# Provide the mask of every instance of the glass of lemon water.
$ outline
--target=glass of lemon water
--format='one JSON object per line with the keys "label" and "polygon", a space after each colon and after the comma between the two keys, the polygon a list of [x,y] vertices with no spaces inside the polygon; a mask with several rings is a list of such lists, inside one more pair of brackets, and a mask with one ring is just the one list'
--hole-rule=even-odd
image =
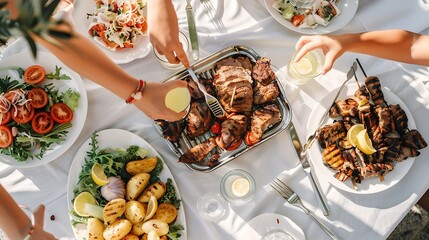
{"label": "glass of lemon water", "polygon": [[297,62],[295,61],[295,57],[298,50],[294,53],[292,58],[290,62],[288,63],[287,68],[287,80],[297,85],[307,83],[308,81],[313,79],[321,74],[321,71],[325,61],[325,57],[322,50],[318,48],[308,52]]}

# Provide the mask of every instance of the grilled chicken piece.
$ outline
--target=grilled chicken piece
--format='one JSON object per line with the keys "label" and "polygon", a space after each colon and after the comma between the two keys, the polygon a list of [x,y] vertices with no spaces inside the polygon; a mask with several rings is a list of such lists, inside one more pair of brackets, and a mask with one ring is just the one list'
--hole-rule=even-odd
{"label": "grilled chicken piece", "polygon": [[367,131],[370,138],[373,139],[373,134],[377,131],[378,125],[377,117],[371,111],[367,113],[360,112],[359,116],[360,120],[360,121],[364,126]]}
{"label": "grilled chicken piece", "polygon": [[263,104],[268,103],[273,101],[277,98],[279,94],[279,90],[278,86],[276,82],[273,82],[267,85],[266,86],[258,82],[256,82],[253,93],[253,103],[256,104]]}
{"label": "grilled chicken piece", "polygon": [[281,114],[279,108],[276,104],[270,104],[254,111],[251,116],[251,126],[249,131],[246,136],[246,144],[251,145],[255,144],[261,140],[264,132],[271,126],[281,121]]}
{"label": "grilled chicken piece", "polygon": [[381,105],[386,103],[384,99],[384,96],[381,88],[381,84],[378,78],[374,76],[371,76],[365,79],[365,84],[369,92],[374,105]]}
{"label": "grilled chicken piece", "polygon": [[377,115],[378,119],[378,123],[379,129],[383,135],[384,134],[387,133],[393,130],[394,128],[394,124],[393,117],[392,115],[389,107],[383,107],[379,105],[380,106],[375,107],[375,112]]}
{"label": "grilled chicken piece", "polygon": [[407,116],[405,112],[400,106],[401,105],[397,104],[395,105],[390,105],[389,107],[391,111],[393,117],[395,130],[400,134],[402,134],[407,130],[408,126],[408,120]]}
{"label": "grilled chicken piece", "polygon": [[199,90],[198,86],[192,79],[188,78],[186,79],[187,83],[187,87],[190,93],[191,97],[191,98],[196,99],[196,100],[204,98],[204,94]]}
{"label": "grilled chicken piece", "polygon": [[352,176],[355,171],[353,164],[349,162],[345,162],[339,170],[334,175],[335,178],[343,182],[352,177]]}
{"label": "grilled chicken piece", "polygon": [[394,169],[394,167],[392,164],[388,163],[376,163],[372,164],[369,164],[365,166],[364,173],[363,177],[366,178],[374,176],[379,176],[381,181],[385,180],[384,179],[384,175],[386,175],[386,174]]}
{"label": "grilled chicken piece", "polygon": [[203,134],[209,130],[211,126],[213,118],[212,114],[209,108],[205,102],[203,101],[192,102],[191,104],[189,113],[186,118],[187,122],[186,127],[187,132],[190,137],[195,137],[199,136]]}
{"label": "grilled chicken piece", "polygon": [[247,120],[248,118],[244,115],[240,115],[236,114],[238,115],[232,115],[222,122],[221,127],[221,133],[216,140],[218,145],[222,148],[224,149],[228,149],[234,145],[238,144],[242,142],[242,139],[247,130]]}
{"label": "grilled chicken piece", "polygon": [[337,170],[343,167],[344,159],[342,156],[341,151],[337,146],[336,144],[332,144],[326,148],[322,151],[322,158],[323,160],[329,167],[334,169]]}
{"label": "grilled chicken piece", "polygon": [[343,157],[344,158],[346,162],[348,162],[352,164],[354,168],[351,177],[351,179],[353,183],[361,183],[361,181],[363,178],[361,174],[362,168],[365,165],[363,165],[359,155],[357,153],[355,149],[347,149],[349,150],[342,151]]}
{"label": "grilled chicken piece", "polygon": [[226,66],[232,66],[243,67],[240,61],[233,57],[230,57],[223,59],[217,62],[215,68],[215,70],[219,70],[221,67]]}
{"label": "grilled chicken piece", "polygon": [[420,132],[414,129],[408,132],[403,135],[402,136],[403,145],[413,149],[419,150],[424,148],[427,147],[427,143],[423,137],[420,133]]}
{"label": "grilled chicken piece", "polygon": [[179,158],[179,162],[188,163],[194,163],[201,162],[211,151],[217,147],[216,140],[215,142],[215,137],[211,137],[206,141],[199,144],[191,148],[186,152]]}
{"label": "grilled chicken piece", "polygon": [[253,68],[252,75],[253,79],[254,79],[264,85],[267,85],[275,80],[275,74],[271,68],[271,63],[270,65],[271,60],[267,58],[261,57],[263,58],[258,59],[255,64]]}
{"label": "grilled chicken piece", "polygon": [[222,66],[216,73],[214,80],[214,84],[216,88],[219,101],[225,110],[230,113],[250,113],[252,108],[253,98],[253,89],[252,87],[253,81],[250,75],[250,71],[245,69],[241,67],[231,66]]}
{"label": "grilled chicken piece", "polygon": [[318,139],[319,145],[323,148],[325,148],[330,145],[334,143],[338,140],[346,136],[347,132],[342,122],[343,121],[337,121],[332,124],[328,125],[326,125],[320,129],[319,130]]}
{"label": "grilled chicken piece", "polygon": [[172,122],[167,121],[163,120],[158,120],[154,121],[161,127],[163,137],[168,140],[174,142],[178,142],[179,140],[179,138],[184,129],[185,122],[183,120]]}
{"label": "grilled chicken piece", "polygon": [[345,117],[354,116],[358,114],[357,107],[358,109],[358,104],[355,100],[351,98],[346,98],[348,99],[340,100],[336,101],[332,106],[329,111],[329,116],[332,118],[336,118],[341,116]]}
{"label": "grilled chicken piece", "polygon": [[355,93],[354,95],[360,100],[368,100],[369,102],[370,98],[370,95],[366,87],[367,86],[361,86]]}
{"label": "grilled chicken piece", "polygon": [[243,68],[247,69],[252,72],[253,70],[253,65],[249,57],[245,56],[240,56],[236,58],[240,63]]}

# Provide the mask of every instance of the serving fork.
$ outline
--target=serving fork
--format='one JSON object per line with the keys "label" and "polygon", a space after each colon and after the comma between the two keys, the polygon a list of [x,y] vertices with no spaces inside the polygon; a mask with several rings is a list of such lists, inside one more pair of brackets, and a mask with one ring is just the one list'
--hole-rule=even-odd
{"label": "serving fork", "polygon": [[192,69],[193,68],[188,68],[187,70],[190,75],[192,79],[197,85],[201,92],[204,94],[205,100],[210,109],[216,118],[217,117],[222,117],[225,115],[225,111],[221,105],[217,98],[206,92],[205,88],[199,81],[195,73]]}
{"label": "serving fork", "polygon": [[335,240],[339,240],[339,238],[324,224],[320,221],[318,217],[303,204],[300,198],[294,191],[278,178],[275,178],[270,184],[272,188],[280,194],[283,198],[287,200],[287,202],[303,210],[313,221],[319,225],[322,229],[331,239]]}

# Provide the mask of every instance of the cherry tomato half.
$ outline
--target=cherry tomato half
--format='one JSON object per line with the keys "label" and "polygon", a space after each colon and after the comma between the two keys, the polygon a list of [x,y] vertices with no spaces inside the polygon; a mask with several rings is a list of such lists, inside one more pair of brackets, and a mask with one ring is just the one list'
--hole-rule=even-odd
{"label": "cherry tomato half", "polygon": [[45,134],[51,131],[54,126],[54,121],[48,112],[38,112],[33,118],[31,124],[33,130],[37,133],[41,134]]}
{"label": "cherry tomato half", "polygon": [[51,107],[50,112],[51,116],[55,122],[62,124],[69,122],[73,119],[73,112],[66,104],[62,103],[56,103]]}
{"label": "cherry tomato half", "polygon": [[251,131],[250,131],[246,133],[244,139],[245,143],[249,146],[251,146],[257,143],[258,141],[259,143],[259,140],[255,138]]}
{"label": "cherry tomato half", "polygon": [[12,118],[12,116],[11,111],[7,111],[9,112],[1,113],[0,114],[1,121],[0,125],[4,125],[8,123],[9,123]]}
{"label": "cherry tomato half", "polygon": [[46,76],[46,72],[45,70],[42,66],[38,65],[32,65],[25,70],[23,78],[26,83],[31,84],[37,84],[42,83]]}
{"label": "cherry tomato half", "polygon": [[12,133],[11,128],[5,125],[1,125],[0,128],[0,148],[7,148],[11,145],[13,141],[13,137]]}
{"label": "cherry tomato half", "polygon": [[43,108],[48,102],[48,95],[44,89],[40,88],[34,88],[28,91],[27,99],[31,99],[31,103],[34,108]]}
{"label": "cherry tomato half", "polygon": [[31,121],[34,116],[34,108],[30,105],[32,104],[26,104],[22,105],[19,105],[15,107],[12,107],[12,111],[11,112],[13,120],[20,124],[23,124]]}
{"label": "cherry tomato half", "polygon": [[221,132],[221,124],[218,122],[216,122],[211,126],[210,131],[214,134],[219,135]]}

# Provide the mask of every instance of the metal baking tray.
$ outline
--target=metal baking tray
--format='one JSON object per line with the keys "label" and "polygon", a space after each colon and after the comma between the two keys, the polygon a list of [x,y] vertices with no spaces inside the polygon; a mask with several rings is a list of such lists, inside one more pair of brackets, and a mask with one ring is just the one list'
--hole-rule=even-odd
{"label": "metal baking tray", "polygon": [[[292,117],[292,110],[281,83],[280,83],[278,74],[279,70],[275,66],[271,65],[274,72],[276,72],[276,79],[280,92],[280,93],[276,101],[281,112],[282,118],[280,122],[272,126],[265,132],[261,141],[252,146],[247,146],[244,142],[236,149],[229,152],[218,147],[218,151],[220,154],[217,165],[210,167],[206,165],[211,155],[210,153],[209,155],[199,163],[191,163],[193,164],[184,163],[189,169],[201,172],[210,172],[233,160],[242,154],[250,150],[259,146],[282,131],[289,127]],[[242,55],[249,57],[253,63],[254,62],[261,57],[252,49],[245,46],[229,46],[193,64],[192,68],[199,78],[209,79],[214,77],[214,68],[217,62],[225,58]],[[185,128],[180,137],[177,143],[166,140],[171,150],[179,157],[189,149],[214,135],[209,131],[201,136],[194,138],[188,136]],[[189,74],[186,69],[184,69],[177,72],[163,81],[188,78]],[[155,123],[156,127],[162,136],[162,128]]]}

